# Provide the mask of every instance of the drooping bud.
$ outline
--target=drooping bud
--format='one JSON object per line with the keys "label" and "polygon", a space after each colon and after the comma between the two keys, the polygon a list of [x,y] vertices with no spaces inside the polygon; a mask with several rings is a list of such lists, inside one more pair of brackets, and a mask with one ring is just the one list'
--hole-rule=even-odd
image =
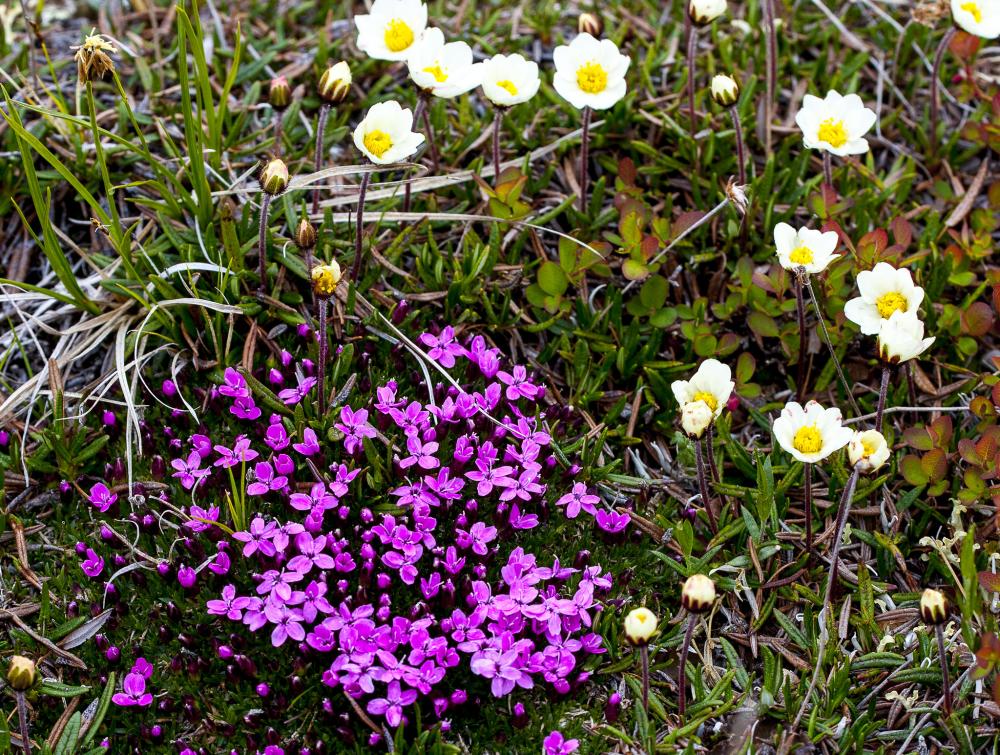
{"label": "drooping bud", "polygon": [[656,616],[647,608],[641,607],[632,610],[626,616],[624,622],[624,630],[626,637],[631,644],[639,647],[647,645],[650,639],[656,630],[658,621]]}
{"label": "drooping bud", "polygon": [[600,38],[603,32],[603,22],[600,17],[595,13],[585,12],[580,14],[578,21],[578,29],[579,33],[586,33],[596,38]]}
{"label": "drooping bud", "polygon": [[275,196],[285,191],[289,182],[289,173],[286,165],[280,158],[276,158],[269,161],[262,170],[260,174],[259,180],[262,191],[272,196]]}
{"label": "drooping bud", "polygon": [[7,681],[14,690],[19,691],[24,691],[32,687],[35,681],[36,675],[36,667],[34,662],[28,658],[18,655],[14,655],[11,659],[7,675]]}
{"label": "drooping bud", "polygon": [[687,435],[692,438],[700,438],[704,432],[712,423],[714,416],[712,411],[705,401],[700,400],[686,403],[682,408],[681,419],[681,425]]}
{"label": "drooping bud", "polygon": [[302,218],[296,230],[295,237],[295,243],[300,250],[308,250],[315,247],[317,240],[317,234],[314,227],[307,218]]}
{"label": "drooping bud", "polygon": [[713,77],[711,84],[711,94],[715,102],[722,107],[730,107],[736,103],[739,97],[740,89],[738,82],[730,76],[721,74]]}
{"label": "drooping bud", "polygon": [[882,433],[876,430],[868,430],[855,433],[848,445],[848,455],[850,462],[854,467],[860,465],[860,471],[864,473],[870,473],[881,467],[889,459],[890,451],[886,440]]}
{"label": "drooping bud", "polygon": [[268,102],[275,110],[282,111],[288,107],[291,102],[292,94],[291,88],[286,77],[279,76],[272,79],[270,83],[268,97]]}
{"label": "drooping bud", "polygon": [[727,0],[690,0],[688,7],[688,13],[693,23],[699,26],[706,26],[727,11]]}
{"label": "drooping bud", "polygon": [[311,272],[311,279],[314,293],[317,297],[324,298],[328,298],[333,295],[342,276],[341,268],[336,261],[332,261],[328,264],[322,264],[314,266]]}
{"label": "drooping bud", "polygon": [[318,89],[319,96],[326,102],[333,105],[339,104],[345,100],[350,90],[352,79],[351,69],[346,62],[342,61],[326,69],[319,80]]}
{"label": "drooping bud", "polygon": [[949,611],[948,601],[944,595],[940,591],[928,588],[922,594],[920,602],[920,615],[925,624],[932,625],[938,625],[944,623],[947,619]]}
{"label": "drooping bud", "polygon": [[703,613],[708,611],[714,603],[716,596],[715,583],[708,577],[701,574],[695,574],[687,579],[682,587],[681,602],[683,607],[692,613]]}

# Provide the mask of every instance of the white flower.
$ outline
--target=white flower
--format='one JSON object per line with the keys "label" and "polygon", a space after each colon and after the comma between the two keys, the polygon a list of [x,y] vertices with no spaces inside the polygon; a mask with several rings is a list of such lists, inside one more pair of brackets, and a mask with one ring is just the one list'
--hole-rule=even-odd
{"label": "white flower", "polygon": [[803,407],[796,402],[788,402],[777,419],[773,422],[773,432],[778,444],[797,460],[806,463],[817,463],[847,445],[853,437],[853,431],[843,426],[841,412],[836,408],[824,409],[818,402],[810,401]]}
{"label": "white flower", "polygon": [[878,348],[879,354],[883,361],[892,364],[908,361],[917,357],[929,348],[934,343],[935,337],[924,338],[924,325],[915,312],[907,312],[897,311],[887,320],[883,320],[878,334]]}
{"label": "white flower", "polygon": [[611,107],[625,96],[626,90],[625,74],[630,64],[630,58],[621,54],[613,41],[606,39],[598,40],[584,32],[575,37],[570,44],[556,47],[553,54],[556,71],[553,82],[555,90],[574,107],[581,109],[589,107],[595,110],[603,110]]}
{"label": "white flower", "polygon": [[689,437],[699,438],[712,423],[714,419],[714,413],[703,399],[687,403],[682,406],[681,419],[682,428]]}
{"label": "white flower", "polygon": [[682,408],[688,404],[702,400],[717,418],[729,400],[735,385],[731,378],[731,368],[715,359],[706,359],[700,366],[690,381],[675,380],[671,386],[674,396]]}
{"label": "white flower", "polygon": [[963,30],[971,34],[987,39],[994,39],[1000,36],[1000,0],[951,0],[951,6],[954,22]]}
{"label": "white flower", "polygon": [[427,6],[420,0],[375,0],[372,5],[370,14],[355,15],[355,22],[358,32],[357,47],[374,59],[395,61],[406,60],[414,50],[414,45],[419,42],[427,26]]}
{"label": "white flower", "polygon": [[807,148],[824,150],[839,156],[868,153],[869,145],[864,136],[876,122],[876,113],[865,107],[860,97],[856,94],[841,95],[831,89],[823,100],[807,93],[804,98],[802,107],[795,116],[796,123],[802,131],[804,144]]}
{"label": "white flower", "polygon": [[486,60],[482,65],[482,86],[484,95],[495,105],[502,107],[508,107],[526,102],[536,94],[540,85],[539,69],[537,63],[527,60],[520,54],[505,55],[499,54]]}
{"label": "white flower", "polygon": [[906,313],[917,313],[924,296],[924,290],[914,284],[909,269],[897,269],[884,262],[880,262],[870,271],[863,271],[858,274],[857,283],[860,296],[850,300],[845,304],[844,313],[847,318],[858,325],[864,335],[878,335],[882,322],[898,311]]}
{"label": "white flower", "polygon": [[722,74],[714,75],[711,81],[711,95],[714,101],[721,106],[726,107],[730,107],[736,103],[739,97],[740,89],[738,82],[731,76]]}
{"label": "white flower", "polygon": [[412,132],[413,118],[411,110],[402,108],[396,100],[375,104],[355,129],[353,137],[356,147],[375,164],[387,164],[403,161],[413,155],[424,141],[424,134]]}
{"label": "white flower", "polygon": [[783,222],[777,224],[774,229],[774,239],[779,262],[785,270],[796,271],[803,266],[808,274],[822,273],[833,261],[841,256],[833,253],[839,242],[838,234],[832,231],[824,232],[802,227],[796,230],[789,224]]}
{"label": "white flower", "polygon": [[624,631],[627,639],[634,645],[641,646],[646,645],[656,630],[658,621],[656,616],[647,608],[642,607],[631,610],[626,616],[624,622]]}
{"label": "white flower", "polygon": [[868,473],[875,471],[887,461],[890,455],[890,450],[883,434],[875,429],[865,431],[856,431],[848,444],[848,457],[850,462],[854,467],[861,463],[861,471]]}
{"label": "white flower", "polygon": [[726,12],[727,8],[727,4],[726,0],[690,0],[688,7],[688,12],[691,19],[694,23],[700,26],[707,25]]}
{"label": "white flower", "polygon": [[417,44],[408,60],[408,65],[410,77],[418,87],[442,98],[452,98],[465,93],[480,85],[482,64],[474,64],[472,51],[468,44],[463,41],[446,43],[441,29],[431,28],[426,30],[421,41]]}

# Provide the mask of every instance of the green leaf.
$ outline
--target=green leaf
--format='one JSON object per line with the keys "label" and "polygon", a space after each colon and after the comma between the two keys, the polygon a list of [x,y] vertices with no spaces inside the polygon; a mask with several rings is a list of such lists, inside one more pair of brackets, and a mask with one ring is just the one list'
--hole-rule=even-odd
{"label": "green leaf", "polygon": [[560,296],[566,291],[569,282],[563,269],[556,263],[548,261],[541,265],[538,271],[538,282],[543,291],[553,296]]}
{"label": "green leaf", "polygon": [[55,680],[47,679],[42,681],[38,689],[39,693],[52,696],[65,698],[78,696],[83,694],[90,690],[90,686],[71,686]]}

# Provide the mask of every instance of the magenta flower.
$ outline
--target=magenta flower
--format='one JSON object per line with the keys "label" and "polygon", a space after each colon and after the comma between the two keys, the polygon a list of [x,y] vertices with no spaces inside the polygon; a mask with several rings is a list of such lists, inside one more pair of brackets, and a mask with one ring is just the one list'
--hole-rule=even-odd
{"label": "magenta flower", "polygon": [[90,488],[89,497],[89,502],[102,513],[107,512],[110,507],[117,501],[118,496],[114,493],[102,482],[98,482]]}
{"label": "magenta flower", "polygon": [[280,475],[275,475],[275,471],[271,464],[267,462],[260,462],[254,465],[253,475],[255,479],[247,487],[247,494],[255,496],[264,495],[269,492],[275,491],[279,491],[285,488],[288,483],[287,477]]}
{"label": "magenta flower", "polygon": [[341,421],[334,426],[345,435],[344,442],[345,449],[349,454],[353,454],[363,446],[363,438],[376,438],[376,432],[373,426],[368,423],[368,410],[360,409],[355,412],[348,406],[344,406],[341,410],[340,417]]}
{"label": "magenta flower", "polygon": [[279,392],[278,397],[283,403],[290,406],[295,405],[302,401],[308,394],[316,384],[317,380],[315,377],[302,377],[300,376],[296,387],[292,388],[284,389]]}
{"label": "magenta flower", "polygon": [[600,503],[600,497],[587,493],[587,487],[582,481],[574,484],[572,491],[564,495],[557,500],[555,506],[566,506],[565,514],[568,518],[573,519],[577,517],[581,509],[592,515],[597,515],[596,505]]}
{"label": "magenta flower", "polygon": [[430,470],[440,467],[440,462],[434,454],[439,450],[439,443],[432,441],[423,443],[418,435],[412,435],[407,438],[407,449],[411,454],[399,461],[399,465],[403,470],[416,465],[423,469]]}
{"label": "magenta flower", "polygon": [[294,443],[293,448],[304,456],[311,456],[319,452],[320,448],[317,435],[312,428],[306,428],[303,432],[303,438],[301,443]]}
{"label": "magenta flower", "polygon": [[543,755],[570,755],[578,749],[580,743],[575,739],[566,740],[560,731],[552,731],[543,741]]}
{"label": "magenta flower", "polygon": [[81,564],[81,568],[89,577],[94,578],[98,577],[103,571],[105,563],[103,558],[96,553],[92,548],[86,548],[86,558]]}
{"label": "magenta flower", "polygon": [[197,574],[194,569],[183,564],[178,570],[177,575],[178,582],[186,589],[194,588],[197,578]]}
{"label": "magenta flower", "polygon": [[214,466],[225,468],[229,468],[239,464],[251,461],[258,456],[257,452],[250,448],[250,440],[244,435],[240,435],[231,449],[221,445],[215,445],[214,449],[221,457],[214,462]]}
{"label": "magenta flower", "polygon": [[238,418],[245,420],[254,420],[259,418],[262,413],[261,409],[256,405],[252,396],[248,395],[235,398],[233,403],[230,408],[230,412]]}
{"label": "magenta flower", "polygon": [[288,638],[301,643],[305,638],[305,631],[301,624],[303,616],[296,610],[283,605],[269,603],[264,606],[264,613],[268,621],[274,625],[271,636],[271,642],[274,647],[280,647]]}
{"label": "magenta flower", "polygon": [[516,401],[522,397],[533,401],[538,396],[542,390],[528,379],[526,368],[521,365],[515,365],[510,373],[501,370],[496,374],[500,381],[506,386],[505,395],[509,401]]}
{"label": "magenta flower", "polygon": [[221,594],[221,600],[211,600],[207,601],[208,614],[225,616],[231,620],[236,621],[241,621],[243,617],[243,610],[247,608],[252,600],[248,597],[236,595],[236,589],[234,585],[230,584],[224,587]]}
{"label": "magenta flower", "polygon": [[625,529],[631,520],[629,514],[619,514],[618,512],[601,510],[597,512],[596,519],[597,523],[600,528],[605,531],[612,534],[617,533]]}
{"label": "magenta flower", "polygon": [[398,681],[393,681],[388,684],[388,689],[385,698],[376,698],[369,701],[367,705],[367,711],[374,715],[384,715],[387,724],[392,727],[398,726],[402,718],[402,709],[412,704],[417,699],[417,691],[410,689],[403,691]]}
{"label": "magenta flower", "polygon": [[219,387],[219,393],[228,397],[237,398],[249,395],[249,391],[245,379],[238,371],[231,367],[225,370],[223,377],[224,381],[223,385]]}
{"label": "magenta flower", "polygon": [[130,673],[140,674],[145,679],[151,678],[153,671],[152,665],[143,657],[137,657],[134,663]]}
{"label": "magenta flower", "polygon": [[138,706],[143,707],[151,705],[153,700],[152,694],[146,691],[146,678],[140,673],[128,673],[125,678],[123,684],[123,691],[114,694],[112,700],[116,705],[124,707]]}
{"label": "magenta flower", "polygon": [[181,484],[186,490],[190,490],[203,478],[210,474],[210,470],[200,468],[204,457],[196,450],[192,450],[186,459],[174,458],[171,462],[171,466],[176,470],[172,477],[179,479]]}
{"label": "magenta flower", "polygon": [[422,344],[429,347],[428,356],[438,362],[444,367],[451,368],[455,366],[455,357],[467,355],[466,349],[455,340],[455,334],[453,326],[446,326],[437,337],[430,333],[422,333],[419,338]]}
{"label": "magenta flower", "polygon": [[251,523],[249,531],[239,531],[234,533],[232,537],[237,540],[245,543],[242,553],[244,557],[249,557],[259,550],[264,556],[274,556],[276,552],[275,546],[271,541],[277,525],[273,522],[266,522],[258,515]]}
{"label": "magenta flower", "polygon": [[206,510],[196,505],[192,505],[187,512],[190,519],[187,524],[190,529],[195,532],[200,532],[206,530],[219,520],[220,509],[217,505]]}

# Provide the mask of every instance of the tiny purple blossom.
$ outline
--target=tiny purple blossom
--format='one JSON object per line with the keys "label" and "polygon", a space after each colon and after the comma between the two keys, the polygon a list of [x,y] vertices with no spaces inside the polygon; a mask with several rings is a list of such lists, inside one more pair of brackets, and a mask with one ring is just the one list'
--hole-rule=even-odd
{"label": "tiny purple blossom", "polygon": [[117,501],[118,496],[114,493],[102,482],[98,482],[90,488],[89,497],[90,503],[102,513],[107,512],[110,507]]}
{"label": "tiny purple blossom", "polygon": [[143,707],[151,705],[153,701],[153,695],[146,691],[146,680],[144,676],[138,673],[128,673],[124,679],[122,692],[116,693],[112,696],[112,702],[119,706],[126,707],[136,706]]}

